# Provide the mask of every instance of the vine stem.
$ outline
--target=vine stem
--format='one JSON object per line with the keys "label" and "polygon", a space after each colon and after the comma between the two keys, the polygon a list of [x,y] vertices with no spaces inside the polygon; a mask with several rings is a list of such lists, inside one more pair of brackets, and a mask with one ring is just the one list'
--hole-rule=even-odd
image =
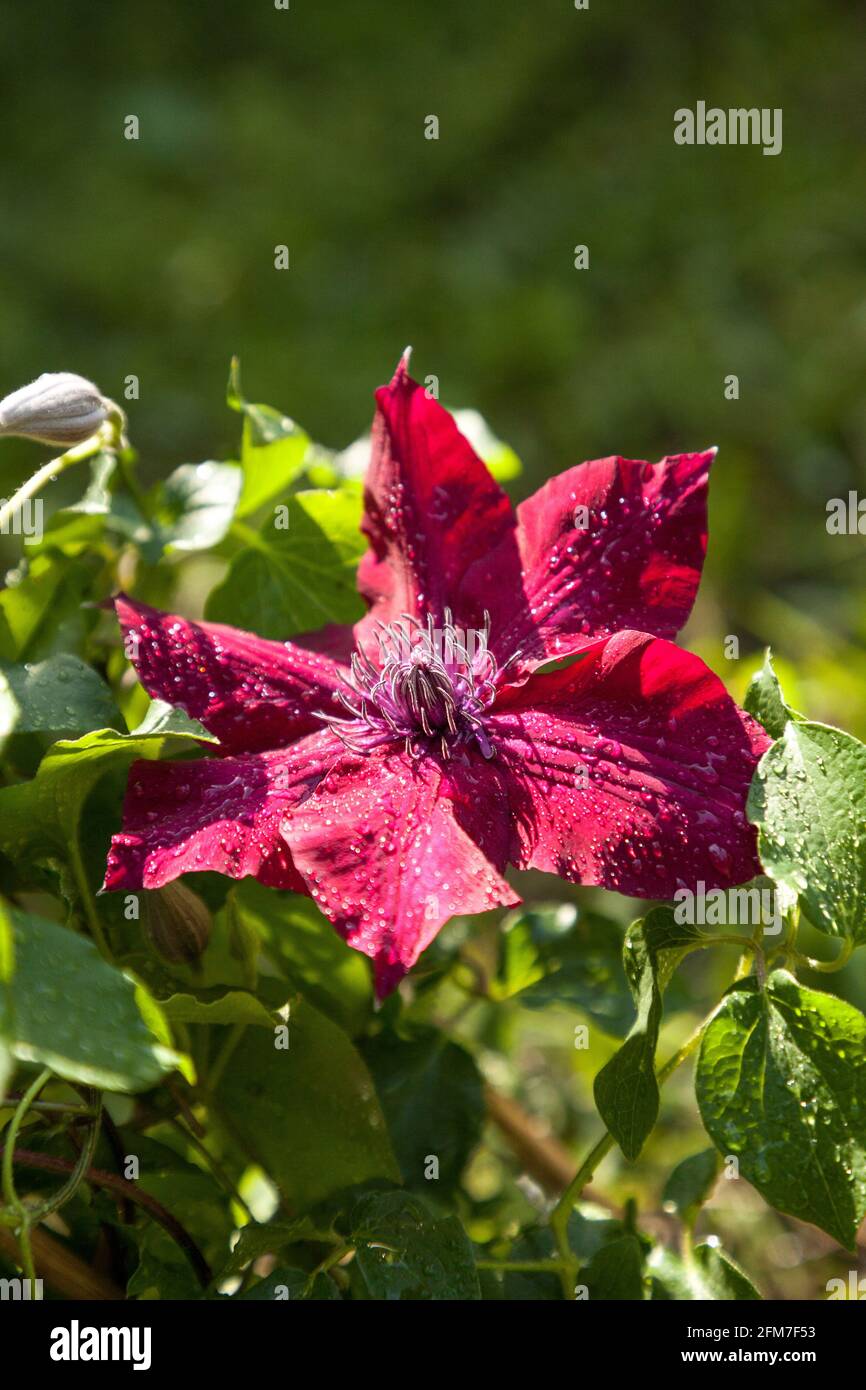
{"label": "vine stem", "polygon": [[98,950],[102,957],[110,963],[113,963],[113,957],[87,878],[76,833],[68,841],[69,862],[82,904],[85,917]]}
{"label": "vine stem", "polygon": [[[91,1167],[82,1176],[89,1185],[98,1187],[130,1200],[147,1212],[175,1241],[184,1252],[202,1287],[207,1289],[212,1279],[209,1265],[194,1239],[174,1216],[158,1201],[136,1184],[115,1174]],[[55,1156],[17,1148],[12,1154],[12,1145],[7,1138],[3,1152],[4,1170],[8,1153],[22,1166],[55,1173],[73,1173],[78,1165]]]}
{"label": "vine stem", "polygon": [[[572,1180],[552,1211],[550,1225],[558,1251],[558,1260],[549,1262],[548,1266],[552,1270],[559,1269],[564,1296],[570,1300],[573,1296],[579,1264],[570,1247],[568,1239],[568,1224],[572,1211],[599,1165],[616,1142],[613,1136],[607,1129],[585,1156]],[[721,1005],[720,1001],[676,1052],[656,1072],[657,1083],[661,1086],[675,1070],[693,1053]]]}
{"label": "vine stem", "polygon": [[558,1258],[540,1260],[515,1260],[476,1260],[476,1269],[509,1272],[525,1272],[554,1273],[572,1263],[570,1260],[566,1262]]}
{"label": "vine stem", "polygon": [[853,951],[853,940],[849,938],[844,938],[840,951],[836,958],[830,961],[823,961],[812,958],[800,952],[792,952],[798,962],[812,970],[823,973],[831,973],[841,970],[847,963]]}
{"label": "vine stem", "polygon": [[311,1292],[316,1278],[321,1274],[325,1274],[354,1252],[355,1248],[351,1243],[340,1243],[336,1248],[329,1252],[321,1262],[308,1276],[305,1287],[307,1293]]}
{"label": "vine stem", "polygon": [[206,1085],[208,1092],[212,1093],[217,1090],[226,1067],[245,1032],[247,1025],[243,1023],[237,1023],[232,1026],[214,1063],[208,1070],[206,1078]]}
{"label": "vine stem", "polygon": [[182,1135],[185,1141],[196,1150],[227,1194],[236,1204],[249,1222],[255,1222],[256,1219],[252,1210],[234,1185],[231,1179],[200,1138],[178,1118],[174,1117],[171,1123]]}
{"label": "vine stem", "polygon": [[103,448],[116,446],[118,439],[118,424],[111,416],[99,429],[84,441],[42,465],[0,508],[0,529],[20,510],[24,503],[41,490],[43,486],[76,464],[92,457]]}
{"label": "vine stem", "polygon": [[2,1162],[2,1187],[4,1200],[15,1216],[21,1255],[22,1269],[31,1286],[31,1291],[35,1287],[36,1277],[30,1237],[31,1214],[17,1193],[14,1178],[14,1148],[20,1128],[31,1104],[51,1077],[51,1068],[43,1068],[22,1096],[8,1127]]}
{"label": "vine stem", "polygon": [[[30,1110],[42,1113],[51,1114],[55,1113],[86,1118],[92,1118],[95,1113],[93,1107],[64,1102],[34,1101],[30,1105]],[[0,1110],[17,1107],[22,1096],[12,1096],[0,1097]]]}
{"label": "vine stem", "polygon": [[95,1112],[85,1141],[81,1148],[76,1164],[67,1181],[57,1192],[39,1204],[32,1214],[31,1222],[41,1222],[47,1216],[58,1210],[73,1197],[81,1184],[86,1178],[96,1151],[100,1131],[102,1112],[102,1097],[97,1095]]}

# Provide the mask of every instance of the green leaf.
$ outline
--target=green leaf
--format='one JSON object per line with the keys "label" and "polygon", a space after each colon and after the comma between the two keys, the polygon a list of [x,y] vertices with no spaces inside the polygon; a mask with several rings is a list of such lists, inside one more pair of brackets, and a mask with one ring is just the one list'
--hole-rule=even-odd
{"label": "green leaf", "polygon": [[392,1191],[367,1194],[358,1201],[351,1214],[351,1238],[356,1247],[356,1260],[370,1297],[379,1300],[474,1300],[481,1297],[471,1244],[457,1216],[438,1214],[420,1197]]}
{"label": "green leaf", "polygon": [[594,1085],[594,1099],[600,1115],[626,1157],[631,1161],[637,1158],[658,1117],[659,1094],[654,1065],[659,1021],[654,1006],[648,1005],[641,1015],[635,1031],[597,1075]]}
{"label": "green leaf", "polygon": [[[98,674],[77,657],[69,654],[60,654],[37,663],[0,666],[0,671],[17,706],[12,728],[19,733],[43,733],[71,737],[123,722],[110,690]],[[5,733],[13,731],[7,726]]]}
{"label": "green leaf", "polygon": [[[657,959],[657,966],[662,988],[666,988],[674,971],[684,955],[707,938],[694,924],[677,922],[675,909],[664,905],[653,909],[640,923],[643,940],[647,948]],[[640,951],[630,951],[628,938],[624,955],[626,971],[634,996],[639,993],[639,981],[643,963]]]}
{"label": "green leaf", "polygon": [[5,903],[0,902],[0,986],[9,983],[13,977],[15,965],[14,930],[10,912]]}
{"label": "green leaf", "polygon": [[235,556],[224,581],[209,594],[205,616],[212,621],[225,622],[279,640],[299,632],[318,628],[329,622],[352,623],[362,615],[364,607],[355,590],[355,570],[367,544],[359,531],[361,510],[359,489],[347,486],[338,491],[307,491],[288,498],[282,515],[268,519],[259,532],[243,528],[248,545]]}
{"label": "green leaf", "polygon": [[621,1036],[627,1032],[633,1017],[633,1005],[621,965],[623,939],[621,929],[613,922],[593,914],[580,913],[572,904],[536,907],[511,914],[503,925],[499,971],[491,993],[498,998],[516,998],[521,1005],[538,1010],[556,1004],[580,1010],[598,1022],[607,1032]]}
{"label": "green leaf", "polygon": [[8,738],[15,728],[21,715],[21,709],[10,682],[0,665],[0,748],[4,747]]}
{"label": "green leaf", "polygon": [[136,995],[141,987],[101,958],[92,943],[58,924],[14,911],[12,915],[16,962],[11,980],[0,986],[0,1040],[16,1060],[50,1067],[59,1077],[114,1091],[141,1091],[149,1088],[182,1060],[155,1037],[145,1021]]}
{"label": "green leaf", "polygon": [[695,1301],[746,1301],[761,1300],[761,1295],[741,1268],[715,1244],[703,1243],[694,1248],[687,1262],[662,1245],[654,1247],[646,1263],[651,1283],[652,1300]]}
{"label": "green leaf", "polygon": [[98,549],[104,544],[106,532],[138,544],[146,543],[152,533],[134,498],[125,490],[124,480],[115,452],[102,451],[89,460],[90,482],[82,498],[77,502],[54,513],[45,527],[44,547],[61,549],[69,554],[77,554],[86,549]]}
{"label": "green leaf", "polygon": [[695,1299],[725,1301],[752,1301],[761,1299],[761,1295],[748,1277],[732,1259],[716,1246],[704,1242],[693,1249],[693,1264],[687,1275]]}
{"label": "green leaf", "polygon": [[8,1095],[8,1085],[14,1070],[14,1059],[5,1038],[14,1028],[11,1000],[11,986],[15,963],[14,928],[11,914],[5,903],[0,900],[0,1095]]}
{"label": "green leaf", "polygon": [[57,514],[47,532],[46,540],[71,551],[99,544],[106,529],[137,545],[148,562],[156,565],[164,554],[185,553],[208,549],[223,539],[235,514],[244,476],[236,464],[211,461],[181,465],[152,489],[147,500],[147,518],[134,499],[122,490],[122,478],[116,483],[116,459],[106,456],[98,465],[85,498],[76,506]]}
{"label": "green leaf", "polygon": [[252,928],[274,962],[281,967],[287,979],[321,1010],[352,1035],[361,1031],[370,1015],[373,1002],[371,973],[366,959],[346,944],[312,901],[308,898],[267,888],[250,878],[238,884],[231,894],[231,900],[243,923]]}
{"label": "green leaf", "polygon": [[[588,1202],[583,1202],[570,1215],[567,1230],[569,1247],[582,1266],[586,1266],[603,1247],[627,1234],[622,1221],[611,1217],[607,1211]],[[563,1298],[558,1272],[524,1271],[509,1270],[505,1274],[502,1287],[503,1296],[510,1301],[538,1300],[557,1300]],[[503,1258],[513,1262],[546,1260],[556,1258],[557,1248],[548,1224],[525,1229]]]}
{"label": "green leaf", "polygon": [[625,1042],[598,1074],[594,1084],[595,1102],[601,1116],[627,1159],[636,1160],[658,1117],[659,1091],[655,1071],[655,1056],[663,1009],[662,994],[681,955],[701,937],[694,927],[677,923],[670,907],[659,907],[630,927],[625,939],[623,956],[625,971],[637,1010],[637,1018]]}
{"label": "green leaf", "polygon": [[[224,1192],[211,1173],[192,1163],[174,1150],[137,1131],[125,1128],[121,1133],[124,1154],[136,1156],[141,1167],[137,1185],[163,1205],[194,1239],[212,1268],[218,1267],[230,1240],[234,1223]],[[187,1255],[172,1237],[156,1222],[149,1220],[123,1230],[136,1241],[139,1254],[139,1264],[128,1284],[127,1292],[133,1297],[186,1300],[203,1298],[204,1292]]]}
{"label": "green leaf", "polygon": [[665,1185],[662,1200],[666,1209],[675,1210],[682,1217],[688,1217],[707,1200],[715,1185],[719,1173],[720,1161],[716,1149],[707,1149],[683,1159],[672,1171]]}
{"label": "green leaf", "polygon": [[[465,1050],[436,1031],[414,1040],[405,1040],[388,1030],[367,1043],[362,1051],[373,1077],[405,1183],[410,1188],[425,1188],[439,1196],[453,1192],[470,1155],[479,1141],[484,1117],[483,1084],[475,1062]],[[438,1160],[438,1178],[434,1181],[424,1174],[431,1156]]]}
{"label": "green leaf", "polygon": [[0,849],[15,861],[28,854],[39,856],[65,854],[76,838],[84,804],[99,779],[110,767],[127,766],[136,758],[158,757],[168,741],[178,745],[180,750],[189,745],[190,736],[164,732],[125,736],[110,729],[101,729],[76,740],[56,742],[41,761],[36,777],[30,781],[0,790]]}
{"label": "green leaf", "polygon": [[733,987],[704,1035],[697,1064],[696,1090],[704,1126],[721,1154],[737,1156],[741,1174],[778,1210],[819,1226],[847,1248],[853,1249],[858,1227],[866,1211],[866,1020],[859,1011],[840,999],[801,986],[788,972],[776,971],[762,992],[752,977]]}
{"label": "green leaf", "polygon": [[259,1301],[341,1301],[341,1296],[333,1280],[323,1273],[312,1275],[292,1266],[277,1266],[273,1271],[245,1292],[234,1295],[235,1299]]}
{"label": "green leaf", "polygon": [[241,465],[243,472],[243,488],[237,510],[238,517],[246,516],[289,487],[304,469],[311,443],[305,431],[286,415],[266,405],[249,403],[242,394],[239,359],[232,360],[227,397],[228,406],[244,415],[241,455]]}
{"label": "green leaf", "polygon": [[766,651],[763,667],[751,678],[744,700],[744,707],[763,727],[773,740],[781,738],[789,720],[795,717],[785,702],[777,676],[773,666],[771,653],[769,647]]}
{"label": "green leaf", "polygon": [[17,571],[7,576],[7,587],[0,592],[0,660],[5,662],[38,661],[59,651],[79,648],[85,634],[96,622],[96,614],[81,607],[88,595],[100,564],[91,556],[73,560],[57,551],[44,551],[20,565]]}
{"label": "green leaf", "polygon": [[[494,1287],[501,1291],[500,1296],[507,1301],[555,1301],[562,1298],[562,1288],[558,1271],[553,1267],[550,1273],[533,1270],[506,1270],[499,1285],[498,1279]],[[516,1263],[542,1261],[555,1258],[558,1252],[549,1226],[537,1226],[524,1230],[502,1258]],[[478,1271],[483,1282],[491,1278],[493,1271]],[[487,1289],[483,1288],[482,1296],[486,1299],[489,1295]],[[490,1258],[496,1259],[497,1255],[490,1251]]]}
{"label": "green leaf", "polygon": [[266,1254],[278,1254],[288,1247],[312,1239],[316,1234],[316,1228],[307,1216],[292,1221],[276,1220],[267,1223],[251,1222],[242,1228],[230,1255],[220,1273],[220,1281],[240,1274],[247,1265]]}
{"label": "green leaf", "polygon": [[822,931],[858,942],[866,941],[866,746],[850,735],[819,723],[788,723],[782,738],[763,755],[751,785],[747,808],[750,821],[759,827],[759,854],[766,871],[792,900],[797,900],[813,925]]}
{"label": "green leaf", "polygon": [[244,426],[241,456],[243,475],[243,487],[237,509],[237,516],[243,517],[255,512],[273,498],[283,495],[303,471],[310,451],[310,440],[303,430],[282,416],[283,423],[293,426],[293,432],[262,446],[252,443],[252,428],[248,420]]}
{"label": "green leaf", "polygon": [[178,993],[160,1001],[160,1006],[169,1023],[227,1025],[241,1024],[267,1028],[271,1033],[275,1024],[280,1021],[277,1015],[252,994],[242,990],[229,990],[221,993],[215,991],[212,999],[200,994]]}
{"label": "green leaf", "polygon": [[658,1244],[653,1247],[646,1260],[646,1269],[649,1281],[649,1297],[651,1301],[690,1301],[693,1297],[693,1291],[688,1281],[684,1265],[679,1255],[662,1244]]}
{"label": "green leaf", "polygon": [[157,520],[153,529],[155,545],[169,553],[204,550],[216,545],[225,535],[234,515],[242,487],[242,474],[236,465],[209,461],[201,463],[180,465],[159,487],[156,500]]}
{"label": "green leaf", "polygon": [[202,724],[188,715],[184,710],[157,699],[153,699],[150,704],[141,723],[131,732],[131,737],[175,735],[191,738],[197,741],[215,744],[219,743],[217,737],[206,730]]}
{"label": "green leaf", "polygon": [[602,1246],[581,1271],[579,1282],[586,1286],[588,1301],[611,1300],[642,1301],[646,1296],[643,1279],[643,1266],[644,1254],[639,1240],[633,1235],[627,1234]]}
{"label": "green leaf", "polygon": [[293,1207],[302,1210],[346,1188],[374,1178],[400,1179],[370,1075],[348,1036],[304,999],[292,1006],[288,1029],[289,1047],[285,1050],[275,1047],[275,1037],[258,1028],[248,1029],[228,1061],[217,1092],[217,1107],[240,1145],[270,1176]]}
{"label": "green leaf", "polygon": [[0,1037],[0,1095],[7,1095],[9,1084],[13,1076],[14,1066],[12,1055],[10,1051]]}

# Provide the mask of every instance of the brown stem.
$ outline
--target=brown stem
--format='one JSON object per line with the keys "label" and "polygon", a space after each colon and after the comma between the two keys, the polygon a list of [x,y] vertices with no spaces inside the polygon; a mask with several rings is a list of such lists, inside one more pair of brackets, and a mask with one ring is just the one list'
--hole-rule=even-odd
{"label": "brown stem", "polygon": [[206,1136],[206,1130],[198,1120],[180,1087],[174,1079],[170,1078],[166,1083],[166,1088],[174,1100],[178,1110],[189,1128],[197,1138],[202,1139]]}
{"label": "brown stem", "polygon": [[[86,1264],[81,1258],[44,1230],[35,1227],[31,1232],[32,1251],[38,1277],[44,1279],[48,1286],[66,1298],[93,1301],[123,1300],[125,1296],[122,1290],[112,1281]],[[0,1252],[20,1264],[20,1253],[18,1243],[11,1231],[0,1225]]]}
{"label": "brown stem", "polygon": [[[154,1198],[132,1182],[117,1175],[91,1167],[84,1178],[88,1183],[130,1200],[147,1212],[157,1221],[184,1251],[202,1287],[208,1287],[212,1277],[210,1268],[196,1242],[175,1217]],[[71,1173],[76,1165],[67,1160],[54,1156],[16,1148],[13,1155],[14,1162],[24,1167],[57,1173]]]}
{"label": "brown stem", "polygon": [[[555,1137],[545,1133],[542,1123],[529,1114],[517,1101],[497,1091],[488,1085],[484,1093],[488,1116],[497,1125],[526,1172],[535,1179],[549,1196],[559,1196],[568,1186],[574,1174],[574,1159],[565,1147]],[[615,1210],[615,1206],[595,1191],[587,1190],[586,1199]]]}

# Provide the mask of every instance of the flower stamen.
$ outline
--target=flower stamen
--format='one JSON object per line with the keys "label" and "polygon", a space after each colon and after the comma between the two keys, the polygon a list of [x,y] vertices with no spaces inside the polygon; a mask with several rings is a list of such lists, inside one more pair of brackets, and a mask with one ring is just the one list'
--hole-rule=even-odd
{"label": "flower stamen", "polygon": [[380,659],[378,667],[365,652],[356,652],[351,659],[350,675],[344,679],[347,689],[336,694],[350,717],[318,716],[354,751],[369,751],[396,738],[402,739],[408,756],[418,757],[432,744],[446,759],[461,745],[475,744],[487,759],[494,755],[486,730],[484,715],[495,697],[500,672],[495,658],[489,649],[490,617],[485,611],[483,628],[466,631],[455,626],[451,610],[445,610],[443,626],[437,628],[431,615],[424,624],[408,613],[390,625],[375,624]]}

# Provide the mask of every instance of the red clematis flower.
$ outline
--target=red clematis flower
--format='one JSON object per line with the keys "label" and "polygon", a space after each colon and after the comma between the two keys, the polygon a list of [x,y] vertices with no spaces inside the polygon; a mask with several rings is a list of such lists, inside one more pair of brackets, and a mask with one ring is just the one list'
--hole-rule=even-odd
{"label": "red clematis flower", "polygon": [[[689,616],[706,547],[706,491],[713,451],[673,456],[656,465],[613,457],[578,465],[553,479],[515,511],[447,413],[410,378],[404,358],[389,386],[379,389],[362,525],[371,545],[359,568],[359,589],[371,607],[354,630],[337,628],[282,644],[217,624],[188,622],[119,596],[115,606],[124,631],[137,633],[135,669],[150,694],[181,706],[220,739],[219,756],[192,762],[139,762],[131,768],[122,832],[112,839],[105,888],[156,888],[185,873],[212,870],[310,894],[350,944],[374,959],[378,994],[391,991],[449,917],[520,901],[503,876],[508,864],[554,872],[572,881],[659,900],[703,881],[708,889],[742,883],[760,870],[744,803],[755,764],[769,741],[702,661],[668,641]],[[567,656],[576,659],[544,674],[537,668]]]}

